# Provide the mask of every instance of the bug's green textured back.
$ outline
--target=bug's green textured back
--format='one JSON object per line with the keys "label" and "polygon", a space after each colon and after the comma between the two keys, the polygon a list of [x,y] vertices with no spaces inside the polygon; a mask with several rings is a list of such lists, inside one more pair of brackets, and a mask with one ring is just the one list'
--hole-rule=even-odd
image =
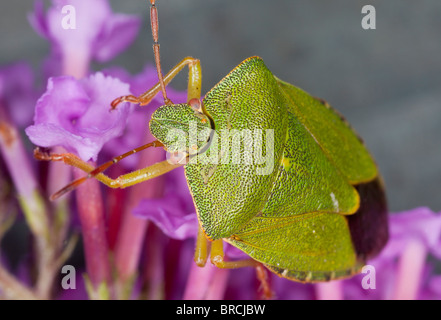
{"label": "bug's green textured back", "polygon": [[[270,194],[276,171],[266,175],[256,175],[256,165],[242,164],[205,164],[198,163],[186,165],[185,170],[188,183],[196,206],[198,211],[198,215],[206,235],[212,239],[217,239],[227,237],[238,230],[258,212],[263,208]],[[231,72],[214,87],[205,97],[203,102],[207,111],[214,119],[217,133],[222,129],[250,130],[259,129],[274,129],[274,137],[285,136],[287,125],[287,100],[280,90],[276,80],[260,58],[251,58],[246,60]],[[274,145],[274,160],[276,164],[280,159],[284,148],[282,140],[275,138]],[[241,149],[240,159],[245,157]]]}

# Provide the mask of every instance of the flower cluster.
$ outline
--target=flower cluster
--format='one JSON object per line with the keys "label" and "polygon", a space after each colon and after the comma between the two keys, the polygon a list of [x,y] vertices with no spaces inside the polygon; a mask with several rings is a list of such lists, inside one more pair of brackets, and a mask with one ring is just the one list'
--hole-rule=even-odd
{"label": "flower cluster", "polygon": [[[46,12],[41,1],[36,1],[34,12],[29,15],[29,21],[38,34],[51,42],[51,53],[44,66],[46,89],[42,93],[35,87],[33,71],[27,63],[19,62],[0,68],[0,241],[6,237],[9,228],[20,218],[25,221],[33,241],[31,258],[22,260],[14,267],[8,254],[0,254],[0,298],[17,299],[255,299],[260,297],[261,284],[254,273],[245,268],[236,270],[218,269],[209,264],[204,268],[199,268],[192,262],[198,221],[182,168],[136,186],[124,190],[104,188],[93,178],[80,186],[75,192],[53,202],[46,201],[48,196],[76,178],[84,177],[84,172],[56,162],[38,163],[32,158],[32,144],[56,154],[72,153],[92,166],[154,140],[148,129],[148,121],[153,111],[163,103],[162,98],[156,96],[149,105],[143,108],[125,102],[110,113],[110,102],[117,97],[128,94],[139,95],[157,82],[156,70],[149,65],[138,74],[132,75],[117,66],[94,72],[90,69],[91,61],[107,62],[127,48],[136,36],[140,25],[139,17],[113,13],[107,0],[54,0]],[[371,269],[350,279],[321,284],[300,284],[269,274],[269,283],[276,299],[441,299],[441,277],[434,270],[441,257],[441,216],[424,207],[408,211],[390,215],[390,240],[379,256],[368,262]],[[159,148],[138,153],[105,171],[111,178],[165,160],[165,152]],[[82,241],[82,253],[86,265],[75,266],[78,270],[76,277],[58,285],[60,270],[70,262],[80,234]],[[67,29],[60,23],[66,16],[66,6],[75,7],[75,28]],[[175,103],[186,102],[186,93],[167,88],[169,97]],[[243,257],[244,253],[226,244],[226,255],[232,259]]]}

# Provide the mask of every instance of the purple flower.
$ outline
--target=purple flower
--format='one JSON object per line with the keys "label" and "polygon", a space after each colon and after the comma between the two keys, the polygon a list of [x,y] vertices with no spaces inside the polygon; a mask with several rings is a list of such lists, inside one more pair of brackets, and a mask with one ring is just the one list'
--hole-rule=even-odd
{"label": "purple flower", "polygon": [[[427,260],[428,254],[440,260],[441,236],[441,214],[436,214],[426,208],[418,208],[405,212],[390,215],[390,240],[379,256],[367,263],[374,271],[375,275],[365,272],[346,280],[338,280],[324,285],[302,284],[283,279],[271,274],[270,281],[276,299],[306,299],[329,298],[360,299],[441,299],[441,275],[435,275],[434,266]],[[168,236],[175,239],[194,238],[196,234],[197,223],[196,214],[185,214],[170,202],[141,202],[135,213],[151,220]],[[228,284],[224,297],[230,299],[255,299],[258,286],[255,275],[247,269],[231,270]],[[225,251],[227,256],[232,259],[238,259],[246,257],[243,253],[232,247],[227,245]],[[363,285],[363,278],[370,275],[375,286],[367,287]],[[205,285],[196,279],[192,285]],[[192,263],[191,254],[187,254],[188,263]],[[212,280],[202,271],[201,276]],[[323,295],[318,289],[329,291]],[[182,230],[187,230],[184,238]]]}
{"label": "purple flower", "polygon": [[390,219],[391,224],[390,229],[390,233],[392,237],[388,244],[384,249],[382,256],[393,258],[403,252],[408,243],[416,238],[420,239],[431,254],[441,260],[441,215],[433,212],[428,208],[423,207],[391,215]]}
{"label": "purple flower", "polygon": [[0,68],[0,95],[2,103],[7,104],[7,105],[12,122],[21,128],[30,124],[32,120],[32,110],[35,104],[37,98],[37,94],[34,88],[34,77],[33,72],[29,64],[25,62],[18,62],[7,66]]}
{"label": "purple flower", "polygon": [[[12,287],[8,281],[13,275],[6,269],[0,268],[0,289],[14,297],[83,299],[86,290],[90,297],[135,298],[139,292],[150,298],[245,299],[258,299],[260,282],[251,268],[231,270],[214,268],[208,260],[206,268],[199,268],[193,263],[194,245],[198,227],[198,220],[182,167],[144,184],[122,190],[104,189],[105,197],[101,197],[101,189],[95,179],[77,188],[77,209],[81,221],[86,267],[90,283],[85,283],[82,277],[77,277],[78,292],[58,292],[57,296],[50,295],[56,288],[56,282],[42,283],[41,279],[54,279],[59,272],[45,267],[55,265],[70,254],[61,251],[69,229],[67,214],[52,203],[47,206],[38,193],[39,182],[27,160],[26,152],[15,125],[26,126],[31,121],[27,108],[35,98],[32,70],[22,62],[0,69],[0,119],[1,125],[0,150],[29,225],[36,241],[37,283],[29,283],[18,273]],[[59,146],[78,155],[85,161],[97,161],[98,155],[105,161],[155,139],[148,130],[148,122],[153,111],[163,103],[161,95],[156,96],[148,106],[140,107],[125,103],[110,113],[110,102],[116,97],[129,94],[139,95],[157,83],[156,70],[150,65],[138,74],[131,75],[121,68],[112,68],[86,77],[91,61],[107,62],[123,50],[135,39],[141,20],[132,16],[112,13],[108,0],[55,0],[45,13],[42,1],[37,1],[29,20],[37,32],[51,42],[51,74],[66,76],[49,78],[46,91],[36,103],[34,123],[25,130],[33,144],[45,147]],[[287,280],[268,272],[270,285],[276,299],[441,299],[441,275],[436,273],[441,255],[441,213],[437,214],[426,208],[417,208],[410,211],[389,215],[390,239],[379,255],[367,263],[369,273],[362,273],[349,279],[320,284],[302,284]],[[158,147],[133,156],[113,167],[108,173],[112,177],[150,165],[165,158],[165,152]],[[226,260],[247,259],[247,254],[225,243],[224,249]],[[186,93],[174,91],[168,87],[166,92],[174,103],[186,102]],[[53,180],[63,180],[60,174],[52,174]],[[84,176],[83,171],[75,170],[75,177]],[[115,273],[111,275],[111,255]],[[105,214],[104,206],[114,211]],[[21,283],[30,285],[24,292]],[[92,290],[84,284],[92,284]],[[22,268],[27,272],[32,268]]]}
{"label": "purple flower", "polygon": [[[113,13],[107,0],[53,0],[52,5],[45,15],[42,1],[36,1],[34,12],[29,15],[29,21],[38,34],[52,42],[52,60],[62,60],[64,74],[86,74],[91,58],[101,62],[107,62],[119,54],[132,43],[138,32],[140,25],[140,19],[131,15]],[[51,74],[59,75],[59,71]]]}
{"label": "purple flower", "polygon": [[168,237],[181,240],[193,237],[197,234],[197,228],[198,226],[196,214],[192,213],[188,214],[185,213],[185,202],[176,194],[170,194],[159,199],[145,199],[141,201],[138,207],[133,210],[133,215],[140,217],[147,218],[155,223]]}
{"label": "purple flower", "polygon": [[131,108],[129,103],[122,104],[115,110],[110,112],[110,103],[114,97],[129,94],[129,86],[117,79],[105,76],[101,73],[97,73],[79,81],[69,76],[56,77],[49,79],[46,91],[37,103],[35,111],[34,124],[26,129],[26,133],[34,144],[44,147],[63,146],[66,150],[78,154],[83,160],[87,161],[91,159],[96,160],[98,153],[106,142],[122,134],[124,130]]}
{"label": "purple flower", "polygon": [[429,208],[418,208],[408,211],[389,215],[390,239],[385,247],[377,257],[367,263],[375,269],[375,288],[363,288],[362,283],[363,278],[368,276],[368,273],[358,275],[351,279],[345,280],[343,285],[344,297],[348,299],[427,299],[441,299],[441,289],[435,285],[440,283],[441,276],[434,273],[434,267],[428,259],[429,255],[438,260],[441,258],[440,252],[441,244],[441,214],[433,213]]}

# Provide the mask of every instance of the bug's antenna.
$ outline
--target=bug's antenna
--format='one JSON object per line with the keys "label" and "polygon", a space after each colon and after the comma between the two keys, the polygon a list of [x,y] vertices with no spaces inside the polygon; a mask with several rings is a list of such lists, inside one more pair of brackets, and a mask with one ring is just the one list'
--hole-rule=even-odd
{"label": "bug's antenna", "polygon": [[166,88],[164,83],[163,76],[161,68],[160,59],[159,47],[158,36],[159,24],[158,19],[157,8],[156,10],[155,0],[150,0],[151,5],[150,9],[150,13],[151,27],[153,39],[153,49],[154,53],[155,61],[158,77],[165,105],[172,104],[171,100],[167,97]]}

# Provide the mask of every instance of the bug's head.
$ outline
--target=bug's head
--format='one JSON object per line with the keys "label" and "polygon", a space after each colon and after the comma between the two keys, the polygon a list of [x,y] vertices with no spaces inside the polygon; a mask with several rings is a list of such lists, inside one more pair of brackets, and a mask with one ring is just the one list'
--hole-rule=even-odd
{"label": "bug's head", "polygon": [[199,100],[183,104],[169,105],[165,105],[157,109],[152,115],[150,122],[150,130],[154,137],[161,142],[165,146],[166,150],[172,154],[178,154],[188,156],[203,152],[208,148],[211,137],[214,131],[214,123],[212,119],[203,109]]}

